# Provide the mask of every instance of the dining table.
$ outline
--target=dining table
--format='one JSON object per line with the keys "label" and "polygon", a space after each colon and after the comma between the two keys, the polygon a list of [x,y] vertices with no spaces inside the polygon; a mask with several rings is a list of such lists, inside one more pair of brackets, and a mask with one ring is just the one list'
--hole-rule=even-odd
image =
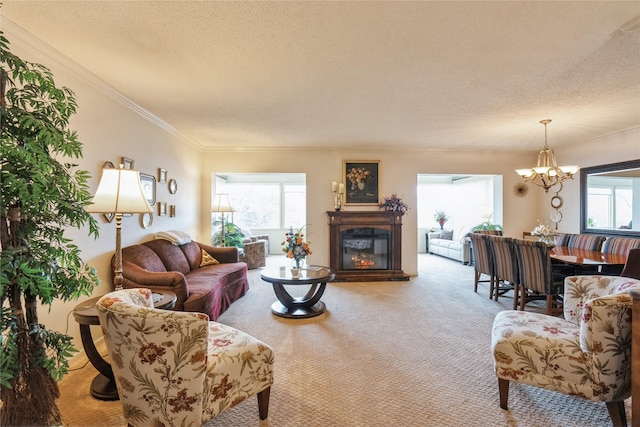
{"label": "dining table", "polygon": [[599,270],[603,267],[620,267],[625,265],[628,255],[609,253],[604,253],[600,251],[588,250],[563,246],[556,246],[551,249],[550,254],[552,262],[565,264],[581,268],[596,268]]}

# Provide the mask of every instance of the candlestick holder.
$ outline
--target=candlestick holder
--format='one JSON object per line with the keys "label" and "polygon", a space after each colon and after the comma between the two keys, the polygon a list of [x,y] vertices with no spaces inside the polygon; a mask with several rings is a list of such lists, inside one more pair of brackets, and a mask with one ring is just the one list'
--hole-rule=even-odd
{"label": "candlestick holder", "polygon": [[342,194],[341,194],[338,192],[334,192],[334,207],[335,211],[340,211],[342,206]]}

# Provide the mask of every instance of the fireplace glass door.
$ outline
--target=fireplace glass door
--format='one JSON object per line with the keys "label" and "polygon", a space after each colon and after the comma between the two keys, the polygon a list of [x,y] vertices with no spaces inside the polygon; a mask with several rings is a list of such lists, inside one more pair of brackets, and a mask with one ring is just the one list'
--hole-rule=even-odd
{"label": "fireplace glass door", "polygon": [[387,270],[391,268],[390,245],[390,231],[378,228],[354,228],[340,232],[341,248],[341,270]]}

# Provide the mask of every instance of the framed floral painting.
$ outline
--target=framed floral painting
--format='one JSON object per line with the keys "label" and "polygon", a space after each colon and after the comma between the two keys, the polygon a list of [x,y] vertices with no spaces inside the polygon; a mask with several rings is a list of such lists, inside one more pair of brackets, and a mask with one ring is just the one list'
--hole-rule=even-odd
{"label": "framed floral painting", "polygon": [[380,161],[354,161],[348,160],[343,162],[343,180],[345,187],[344,191],[345,205],[379,205]]}

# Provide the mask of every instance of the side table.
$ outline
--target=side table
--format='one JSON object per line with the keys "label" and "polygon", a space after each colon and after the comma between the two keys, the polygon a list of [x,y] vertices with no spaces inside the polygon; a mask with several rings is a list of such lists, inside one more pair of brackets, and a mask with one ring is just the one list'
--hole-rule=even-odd
{"label": "side table", "polygon": [[[98,296],[85,301],[77,305],[73,310],[74,319],[79,323],[82,344],[89,360],[99,373],[94,379],[91,384],[90,391],[92,396],[97,399],[107,401],[119,399],[111,366],[107,361],[105,361],[98,351],[93,340],[90,327],[92,325],[100,325],[96,304],[101,296]],[[175,305],[177,298],[173,291],[155,290],[153,292],[154,307],[162,309],[172,309]]]}

